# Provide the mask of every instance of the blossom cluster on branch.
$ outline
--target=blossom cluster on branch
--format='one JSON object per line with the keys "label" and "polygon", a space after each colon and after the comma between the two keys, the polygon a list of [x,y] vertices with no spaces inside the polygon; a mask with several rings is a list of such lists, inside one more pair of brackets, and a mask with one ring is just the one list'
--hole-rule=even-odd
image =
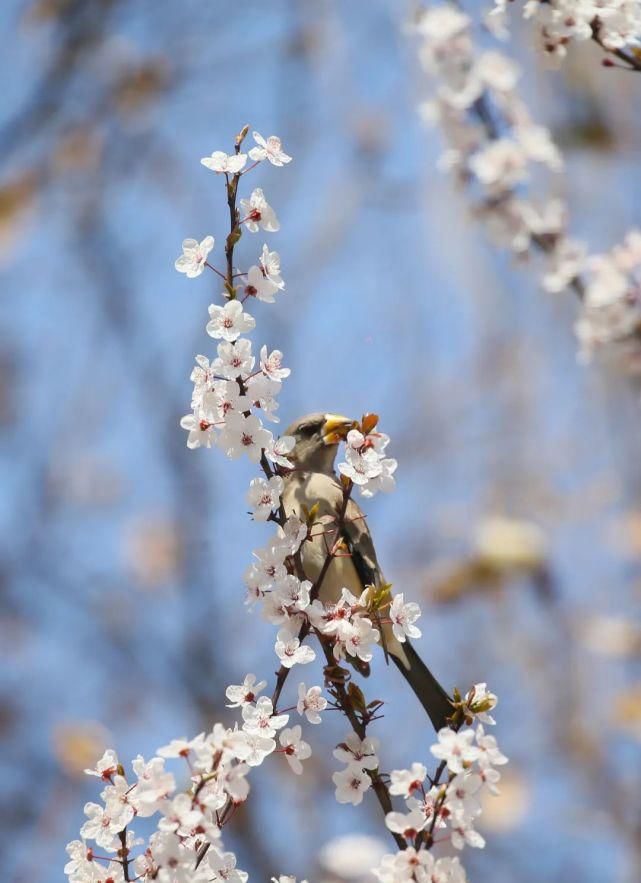
{"label": "blossom cluster on branch", "polygon": [[[538,43],[547,56],[559,61],[566,57],[568,48],[572,43],[593,41],[618,60],[619,65],[608,57],[604,60],[605,66],[621,66],[631,70],[641,70],[641,9],[638,0],[527,0],[522,4],[522,14],[527,19],[531,19],[536,29]],[[489,26],[502,36],[507,34],[506,10],[515,0],[494,0],[494,6],[486,20]]]}
{"label": "blossom cluster on branch", "polygon": [[482,219],[493,242],[521,257],[535,250],[544,256],[541,284],[547,291],[557,293],[570,288],[579,296],[579,313],[575,328],[579,342],[579,356],[587,361],[598,351],[613,357],[632,373],[641,372],[641,233],[633,229],[621,244],[606,254],[590,255],[584,243],[571,238],[568,233],[568,212],[565,203],[558,198],[536,199],[541,170],[560,172],[564,166],[562,157],[548,130],[533,120],[518,90],[520,70],[515,62],[495,49],[483,50],[475,44],[473,19],[451,4],[438,4],[422,10],[410,29],[419,40],[419,57],[425,69],[437,84],[436,97],[420,106],[424,119],[441,127],[447,146],[440,163],[468,187],[475,204],[475,213]]}
{"label": "blossom cluster on branch", "polygon": [[[230,685],[226,692],[232,708],[240,709],[243,724],[228,728],[217,722],[210,733],[173,740],[148,761],[138,755],[131,764],[133,775],[128,775],[115,752],[108,749],[94,767],[85,771],[105,783],[100,803],[89,802],[84,806],[87,819],[80,831],[81,839],[67,844],[69,860],[64,869],[71,883],[123,883],[130,880],[157,880],[161,883],[247,882],[248,874],[237,867],[236,855],[223,847],[222,830],[249,795],[248,773],[271,755],[282,754],[294,774],[302,773],[302,761],[311,756],[311,746],[301,739],[301,724],[287,727],[290,715],[276,712],[269,698],[259,696],[267,684],[249,673],[241,685]],[[479,796],[484,787],[496,794],[500,773],[494,768],[507,762],[493,737],[485,734],[482,722],[494,723],[488,712],[496,705],[496,697],[481,684],[475,686],[456,707],[466,721],[476,720],[476,729],[442,729],[430,753],[441,762],[434,776],[429,778],[426,765],[416,762],[408,769],[390,771],[388,794],[404,798],[408,812],[389,811],[385,816],[386,827],[400,839],[400,850],[384,856],[379,867],[371,870],[384,883],[415,880],[419,883],[464,883],[466,876],[458,856],[433,857],[432,845],[449,839],[455,849],[484,846],[484,840],[472,825],[481,812]],[[333,775],[338,803],[360,804],[379,768],[378,740],[351,733],[334,749],[334,755],[345,767]],[[321,723],[320,713],[329,706],[320,689],[299,684],[296,712],[310,723]],[[132,820],[153,818],[157,827],[147,839],[139,838],[131,827]],[[176,774],[165,767],[167,761],[184,764],[178,779],[189,781],[187,787],[178,787]],[[291,882],[294,878],[280,877],[276,883]],[[439,782],[444,770],[448,781]]]}
{"label": "blossom cluster on branch", "polygon": [[[236,138],[234,154],[215,151],[201,163],[224,179],[231,226],[224,245],[225,269],[217,268],[209,259],[216,246],[214,236],[185,240],[175,269],[193,279],[209,270],[222,280],[221,304],[211,304],[206,331],[218,343],[214,358],[198,355],[193,372],[192,410],[181,422],[190,448],[220,448],[230,459],[246,455],[263,473],[250,481],[247,497],[254,521],[275,523],[275,531],[265,546],[256,550],[244,576],[247,605],[260,607],[264,618],[277,629],[274,650],[280,664],[271,696],[263,695],[268,682],[251,672],[224,692],[237,718],[232,727],[216,722],[210,732],[170,741],[150,761],[135,757],[130,775],[110,749],[89,773],[104,782],[100,803],[87,803],[80,838],[68,845],[69,860],[65,869],[71,883],[120,883],[137,880],[165,883],[245,883],[248,876],[223,844],[222,831],[250,794],[249,773],[270,758],[299,776],[313,749],[303,738],[303,725],[319,725],[327,711],[340,711],[351,729],[333,752],[343,767],[332,775],[337,803],[360,804],[366,792],[373,791],[398,849],[374,871],[383,882],[462,883],[466,876],[458,857],[432,858],[433,845],[446,841],[454,850],[485,844],[473,825],[480,812],[478,794],[483,787],[495,790],[500,775],[495,767],[507,761],[482,726],[494,722],[489,713],[498,700],[480,683],[463,697],[455,690],[449,719],[430,751],[439,764],[431,777],[423,763],[416,762],[408,769],[382,773],[378,740],[369,731],[384,705],[379,699],[368,701],[344,664],[362,672],[387,626],[399,643],[418,636],[419,605],[391,592],[389,586],[367,586],[358,598],[345,587],[335,603],[323,602],[319,596],[322,580],[334,558],[345,554],[342,536],[350,496],[356,487],[365,496],[393,489],[396,461],[386,455],[389,438],[377,429],[378,417],[370,414],[349,423],[343,460],[338,466],[343,502],[332,523],[317,517],[316,505],[300,515],[285,512],[282,500],[285,479],[294,466],[289,457],[296,443],[293,437],[276,438],[264,423],[278,423],[278,392],[291,370],[283,366],[282,352],[261,347],[257,359],[247,336],[257,325],[245,304],[272,303],[284,288],[279,255],[265,244],[256,264],[243,272],[235,264],[235,248],[244,233],[278,231],[278,218],[259,187],[239,201],[238,187],[244,176],[264,160],[279,168],[291,160],[275,135],[265,139],[253,132],[256,145],[245,154],[240,151],[248,132],[247,126]],[[280,701],[292,669],[315,662],[318,653],[323,661],[323,686],[299,682],[290,705]],[[301,549],[321,535],[326,549],[325,564],[313,582],[305,572]],[[144,839],[131,828],[137,819],[154,819],[155,829]],[[406,814],[394,810],[394,797],[405,799]],[[166,768],[167,760],[184,765],[178,775]],[[294,878],[282,876],[273,883],[295,883]]]}
{"label": "blossom cluster on branch", "polygon": [[[460,883],[467,878],[457,856],[435,858],[431,851],[420,847],[448,840],[455,849],[461,850],[466,846],[482,848],[486,841],[474,827],[474,823],[481,813],[480,797],[484,789],[496,795],[500,774],[495,767],[507,763],[507,759],[501,752],[494,737],[485,733],[483,724],[495,724],[493,719],[487,712],[496,705],[496,697],[487,690],[485,684],[478,684],[467,695],[462,705],[467,721],[476,718],[477,726],[463,729],[443,728],[438,732],[438,742],[431,746],[431,754],[442,762],[435,777],[425,784],[428,777],[426,765],[414,762],[409,769],[391,771],[390,793],[405,798],[407,812],[392,812],[386,815],[386,825],[390,830],[403,836],[410,844],[406,850],[384,856],[379,867],[372,871],[382,883],[399,883],[412,880]],[[440,784],[440,777],[445,770],[448,780]]]}

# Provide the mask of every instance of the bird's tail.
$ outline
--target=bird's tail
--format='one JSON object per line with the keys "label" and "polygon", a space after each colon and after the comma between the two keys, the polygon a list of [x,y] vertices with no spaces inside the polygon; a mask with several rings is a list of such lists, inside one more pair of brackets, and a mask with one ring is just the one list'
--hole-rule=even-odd
{"label": "bird's tail", "polygon": [[400,671],[425,709],[436,731],[447,725],[446,718],[453,713],[453,707],[448,695],[424,663],[408,640],[398,647],[404,652],[397,654],[391,649],[389,654]]}

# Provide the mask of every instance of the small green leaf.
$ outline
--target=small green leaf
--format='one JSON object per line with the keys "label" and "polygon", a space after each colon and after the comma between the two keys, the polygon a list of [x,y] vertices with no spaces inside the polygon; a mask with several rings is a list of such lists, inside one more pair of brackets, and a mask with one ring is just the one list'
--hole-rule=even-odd
{"label": "small green leaf", "polygon": [[370,598],[368,604],[368,612],[375,613],[391,602],[391,593],[392,583],[383,583],[380,587],[376,588],[372,587],[370,591]]}

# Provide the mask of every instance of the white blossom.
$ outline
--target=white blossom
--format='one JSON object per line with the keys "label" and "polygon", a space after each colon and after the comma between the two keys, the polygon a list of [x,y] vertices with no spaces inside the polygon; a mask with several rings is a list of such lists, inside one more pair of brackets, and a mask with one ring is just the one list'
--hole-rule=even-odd
{"label": "white blossom", "polygon": [[477,795],[483,783],[480,775],[475,773],[466,773],[455,776],[448,784],[445,805],[450,812],[460,818],[470,821],[480,814],[481,808]]}
{"label": "white blossom", "polygon": [[163,801],[174,792],[176,786],[173,774],[165,770],[165,760],[160,757],[154,757],[147,763],[142,756],[138,755],[132,762],[132,769],[137,778],[135,794],[137,807],[137,816],[142,817],[148,817],[154,814],[160,807]]}
{"label": "white blossom", "polygon": [[207,257],[214,247],[215,240],[213,236],[209,235],[203,239],[200,243],[194,239],[184,239],[182,245],[183,253],[180,257],[176,259],[174,266],[177,271],[185,274],[189,278],[194,278],[200,275],[205,269]]}
{"label": "white blossom", "polygon": [[400,834],[404,837],[413,839],[419,831],[423,830],[427,826],[427,821],[423,814],[417,810],[413,810],[408,813],[393,812],[386,814],[385,821],[387,827],[390,831]]}
{"label": "white blossom", "polygon": [[246,164],[248,155],[241,153],[229,155],[222,151],[215,151],[208,157],[201,158],[201,164],[207,168],[217,173],[236,174],[240,172]]}
{"label": "white blossom", "polygon": [[304,585],[294,575],[287,575],[283,580],[275,584],[273,588],[265,593],[264,597],[263,616],[270,624],[286,627],[289,634],[293,635],[298,632],[305,622],[301,614],[309,602],[309,593],[307,587],[307,580]]}
{"label": "white blossom", "polygon": [[210,321],[207,323],[206,330],[211,337],[233,342],[237,340],[240,335],[252,330],[255,326],[255,319],[243,310],[243,306],[237,299],[227,301],[223,307],[212,304],[209,308]]}
{"label": "white blossom", "polygon": [[254,297],[266,303],[273,303],[275,294],[279,289],[276,283],[266,276],[261,267],[257,265],[253,265],[242,279],[242,289],[246,297]]}
{"label": "white blossom", "polygon": [[250,232],[257,232],[261,228],[268,232],[275,232],[280,229],[280,225],[274,211],[265,198],[262,189],[256,187],[251,194],[249,199],[240,199],[243,216],[243,222]]}
{"label": "white blossom", "polygon": [[249,576],[253,580],[257,581],[261,588],[268,588],[286,577],[287,573],[284,563],[287,552],[281,545],[273,545],[263,549],[254,550],[253,554],[256,559],[245,574],[246,580]]}
{"label": "white blossom", "polygon": [[362,767],[356,764],[351,764],[341,771],[336,772],[332,775],[332,779],[336,787],[335,792],[335,797],[338,803],[342,804],[349,803],[354,805],[358,805],[362,802],[364,793],[371,787],[371,780],[369,776]]}
{"label": "white blossom", "polygon": [[276,543],[283,547],[287,555],[294,555],[299,549],[306,538],[308,531],[307,527],[296,514],[292,514],[287,519],[283,525],[278,527],[278,531]]}
{"label": "white blossom", "polygon": [[252,479],[247,496],[247,500],[252,510],[253,517],[259,521],[267,521],[270,515],[279,508],[280,502],[280,498],[283,488],[283,479],[278,476],[274,476],[269,479],[258,478]]}
{"label": "white blossom", "polygon": [[485,840],[479,832],[474,829],[471,820],[462,814],[457,813],[452,816],[450,821],[451,829],[451,843],[457,849],[462,850],[464,846],[468,845],[474,848],[483,848],[485,845]]}
{"label": "white blossom", "polygon": [[269,250],[268,245],[264,243],[259,261],[259,266],[264,277],[274,284],[280,289],[285,289],[285,284],[281,276],[280,261],[280,256],[278,252]]}
{"label": "white blossom", "polygon": [[280,381],[271,379],[261,372],[249,378],[246,384],[246,389],[247,397],[254,407],[261,409],[264,418],[274,422],[279,422],[279,419],[275,413],[279,406],[276,396],[280,393],[282,386]]}
{"label": "white blossom", "polygon": [[333,752],[333,756],[340,761],[350,765],[357,765],[364,769],[373,770],[377,768],[379,764],[379,760],[377,755],[378,745],[378,740],[371,738],[360,739],[356,733],[350,733],[344,740]]}
{"label": "white blossom", "polygon": [[231,685],[227,687],[225,693],[226,697],[229,701],[227,707],[232,708],[241,707],[254,701],[267,686],[267,682],[264,680],[257,681],[256,677],[253,673],[249,673],[245,677],[242,685]]}
{"label": "white blossom", "polygon": [[457,732],[445,726],[438,733],[438,742],[430,747],[431,754],[439,760],[445,760],[451,773],[462,773],[465,763],[471,763],[479,758],[479,748],[473,745],[475,734],[472,729],[467,729]]}
{"label": "white blossom", "polygon": [[466,883],[467,879],[464,870],[457,857],[443,857],[436,860],[431,852],[424,849],[418,851],[410,846],[394,854],[384,855],[379,866],[371,870],[381,883],[403,883],[415,880],[419,883]]}
{"label": "white blossom", "polygon": [[241,758],[249,767],[259,766],[264,760],[269,755],[276,749],[276,743],[273,738],[265,736],[258,732],[251,732],[246,734],[245,749]]}
{"label": "white blossom", "polygon": [[489,142],[484,148],[473,155],[469,162],[470,168],[484,186],[494,193],[509,190],[527,177],[527,157],[523,148],[515,141],[506,137]]}
{"label": "white blossom", "polygon": [[216,440],[214,432],[214,428],[211,423],[200,416],[196,413],[192,413],[181,418],[180,422],[180,426],[188,432],[187,447],[193,449],[200,447],[210,448],[214,444]]}
{"label": "white blossom", "polygon": [[282,150],[281,141],[277,136],[272,135],[265,139],[259,133],[254,131],[252,134],[257,146],[249,149],[249,157],[255,162],[266,159],[275,166],[282,166],[290,162],[292,157],[288,155]]}
{"label": "white blossom", "polygon": [[301,761],[307,759],[311,756],[311,746],[301,739],[302,731],[300,724],[293,726],[295,727],[283,729],[279,735],[279,741],[282,749],[287,761],[293,772],[299,775],[303,773],[303,767]]}
{"label": "white blossom", "polygon": [[318,686],[311,687],[307,689],[305,683],[300,683],[298,689],[298,694],[297,711],[299,715],[304,715],[310,724],[321,724],[321,719],[320,712],[324,710],[327,706],[327,701],[322,695],[322,689]]}
{"label": "white blossom", "polygon": [[390,774],[390,785],[389,790],[391,795],[400,795],[406,798],[410,797],[416,791],[420,790],[427,775],[427,768],[422,764],[414,762],[409,769],[397,770],[392,770]]}
{"label": "white blossom", "polygon": [[132,807],[119,804],[109,807],[90,802],[84,806],[84,813],[88,818],[80,830],[81,838],[95,840],[98,845],[106,849],[110,849],[114,843],[117,835],[128,823],[133,816],[134,812]]}
{"label": "white blossom", "polygon": [[371,497],[378,491],[391,491],[394,486],[393,474],[397,467],[397,462],[390,458],[385,457],[385,450],[389,441],[389,437],[379,432],[372,432],[366,437],[358,429],[351,429],[347,435],[345,453],[345,461],[338,464],[337,468],[340,473],[348,478],[358,487],[363,496]]}
{"label": "white blossom", "polygon": [[333,653],[337,659],[343,659],[345,655],[354,656],[365,662],[371,661],[373,654],[372,649],[379,640],[380,636],[379,631],[373,627],[371,620],[364,616],[359,616],[348,622],[343,623],[338,631]]}
{"label": "white blossom", "polygon": [[419,605],[414,602],[404,602],[404,594],[400,593],[393,598],[390,608],[389,615],[392,622],[392,630],[395,638],[402,643],[406,641],[406,637],[415,638],[420,638],[422,633],[414,624],[421,614]]}
{"label": "white blossom", "polygon": [[274,711],[271,699],[267,697],[260,697],[255,704],[248,703],[242,707],[243,729],[248,733],[252,734],[256,733],[264,737],[273,738],[278,730],[285,726],[288,721],[288,715],[284,714],[280,715],[274,715]]}
{"label": "white blossom", "polygon": [[247,873],[236,868],[236,856],[231,852],[224,852],[214,847],[208,851],[207,858],[207,863],[213,876],[208,878],[213,881],[223,881],[223,883],[246,883],[249,877]]}
{"label": "white blossom", "polygon": [[168,744],[157,749],[157,754],[161,757],[167,758],[188,757],[191,751],[201,743],[205,734],[202,733],[194,739],[188,741],[186,738],[174,739]]}
{"label": "white blossom", "polygon": [[498,748],[496,737],[485,733],[483,725],[479,724],[476,730],[476,740],[478,753],[477,758],[479,766],[482,770],[492,766],[507,764],[508,760]]}
{"label": "white blossom", "polygon": [[[627,49],[633,56],[641,38],[641,11],[635,0],[548,0],[544,3],[530,1],[523,4],[523,17],[530,19],[537,30],[538,41],[541,49],[550,60],[559,61],[565,58],[572,43],[589,41],[596,37],[603,47],[609,50]],[[509,35],[506,26],[506,0],[495,0],[495,5],[487,20],[490,25],[494,19],[503,36]]]}
{"label": "white blossom", "polygon": [[191,869],[193,865],[193,852],[185,846],[176,833],[160,831],[154,834],[150,840],[152,863],[151,873],[155,875],[161,883],[189,883]]}
{"label": "white blossom", "polygon": [[237,381],[215,381],[210,390],[202,394],[199,406],[201,417],[215,425],[221,425],[229,416],[231,412],[242,413],[250,409],[250,403],[247,397],[242,394]]}
{"label": "white blossom", "polygon": [[350,479],[354,484],[361,485],[366,485],[370,479],[378,476],[381,471],[380,459],[374,450],[370,448],[362,451],[356,451],[349,446],[346,450],[346,461],[338,464],[338,471],[343,475]]}
{"label": "white blossom", "polygon": [[292,451],[295,445],[295,439],[291,436],[282,436],[277,439],[272,439],[265,449],[265,453],[267,457],[271,462],[276,464],[285,468],[292,468],[293,464],[289,459],[287,455]]}
{"label": "white blossom", "polygon": [[283,368],[282,363],[283,353],[279,350],[274,350],[268,354],[267,346],[263,346],[260,351],[260,366],[261,370],[266,376],[272,380],[282,381],[289,376],[291,372],[289,368]]}
{"label": "white blossom", "polygon": [[255,361],[251,348],[251,341],[245,338],[240,338],[234,343],[219,343],[217,349],[218,357],[214,361],[212,369],[215,373],[232,380],[245,376],[252,371]]}
{"label": "white blossom", "polygon": [[158,824],[159,830],[172,832],[187,837],[191,832],[202,820],[201,811],[193,807],[191,797],[185,793],[180,793],[171,800],[163,803],[162,808],[163,817]]}
{"label": "white blossom", "polygon": [[230,458],[235,459],[246,453],[252,462],[258,462],[262,451],[271,442],[271,433],[264,429],[259,419],[254,415],[246,416],[237,412],[232,412],[228,416],[218,439],[218,444]]}
{"label": "white blossom", "polygon": [[115,751],[108,749],[104,753],[93,768],[84,770],[85,774],[103,779],[105,781],[109,781],[117,774],[119,765],[118,757]]}
{"label": "white blossom", "polygon": [[301,643],[297,637],[291,635],[289,631],[285,629],[281,629],[278,633],[275,645],[275,650],[276,654],[285,668],[290,668],[297,664],[306,664],[312,662],[316,657],[315,651],[309,646]]}

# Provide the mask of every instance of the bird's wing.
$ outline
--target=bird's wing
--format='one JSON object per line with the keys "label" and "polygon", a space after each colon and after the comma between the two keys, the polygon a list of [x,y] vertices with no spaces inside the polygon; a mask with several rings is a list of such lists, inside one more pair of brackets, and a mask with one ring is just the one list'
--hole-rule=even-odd
{"label": "bird's wing", "polygon": [[351,555],[352,561],[364,587],[370,585],[378,587],[384,583],[384,578],[377,560],[376,552],[364,513],[355,501],[350,500],[347,507],[343,533]]}
{"label": "bird's wing", "polygon": [[355,567],[364,586],[380,586],[386,581],[376,557],[376,552],[365,516],[360,506],[350,499],[345,516],[344,535]]}
{"label": "bird's wing", "polygon": [[[363,586],[374,586],[379,589],[385,582],[376,554],[372,538],[364,514],[356,502],[350,499],[346,512],[343,531],[353,565]],[[381,643],[387,660],[388,654],[405,656],[389,625],[378,621],[381,637]]]}
{"label": "bird's wing", "polygon": [[[387,622],[383,623],[379,620],[377,624],[380,632],[380,640],[387,661],[391,657],[403,676],[408,682],[430,717],[436,730],[446,725],[447,716],[452,713],[452,705],[447,694],[423,662],[409,642],[400,643],[394,635],[391,624]],[[351,560],[363,586],[372,585],[380,588],[386,581],[378,563],[372,538],[363,513],[356,502],[350,499],[346,512],[343,533],[351,555]]]}

